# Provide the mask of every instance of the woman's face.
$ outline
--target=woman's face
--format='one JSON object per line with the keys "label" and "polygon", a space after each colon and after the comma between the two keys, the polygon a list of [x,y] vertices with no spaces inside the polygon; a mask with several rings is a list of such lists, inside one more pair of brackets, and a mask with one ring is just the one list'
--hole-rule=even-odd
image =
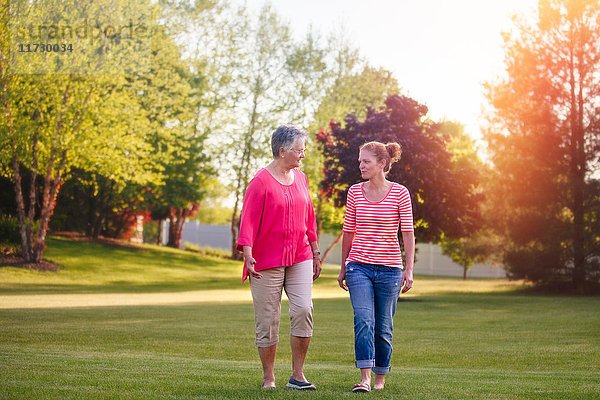
{"label": "woman's face", "polygon": [[299,167],[303,158],[305,158],[305,140],[296,140],[290,150],[284,150],[282,155],[283,155],[282,159],[292,168]]}
{"label": "woman's face", "polygon": [[378,162],[374,154],[368,150],[364,149],[359,152],[359,168],[363,179],[370,179],[383,172],[383,168],[385,164],[385,160]]}

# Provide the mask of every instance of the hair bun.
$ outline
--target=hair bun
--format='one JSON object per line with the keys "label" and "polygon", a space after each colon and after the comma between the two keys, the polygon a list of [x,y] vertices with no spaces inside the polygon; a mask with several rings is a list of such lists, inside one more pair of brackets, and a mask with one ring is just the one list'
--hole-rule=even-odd
{"label": "hair bun", "polygon": [[388,153],[390,157],[390,164],[397,162],[401,158],[402,150],[400,143],[392,142],[391,143],[387,143],[385,146]]}

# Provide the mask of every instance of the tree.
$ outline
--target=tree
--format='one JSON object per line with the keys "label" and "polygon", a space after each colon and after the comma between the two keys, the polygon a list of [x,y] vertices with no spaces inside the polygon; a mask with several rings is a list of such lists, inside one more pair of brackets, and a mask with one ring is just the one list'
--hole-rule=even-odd
{"label": "tree", "polygon": [[208,123],[215,108],[212,100],[207,100],[207,94],[212,90],[210,78],[206,72],[206,64],[197,59],[183,59],[181,49],[175,42],[177,33],[193,22],[187,20],[192,15],[195,21],[201,20],[206,22],[204,16],[212,12],[210,2],[198,2],[192,10],[188,4],[178,2],[166,5],[159,10],[165,23],[154,27],[148,55],[151,62],[149,68],[127,77],[137,94],[137,100],[142,111],[149,142],[153,150],[148,159],[148,163],[154,172],[160,176],[161,180],[144,186],[131,181],[124,185],[118,185],[106,177],[96,175],[86,183],[94,188],[90,195],[90,225],[95,228],[89,234],[94,237],[101,233],[105,235],[118,235],[127,234],[126,229],[136,215],[144,214],[149,210],[160,226],[163,220],[169,220],[168,246],[180,247],[183,227],[187,219],[195,213],[205,191],[205,183],[211,171],[204,144],[211,127]]}
{"label": "tree", "polygon": [[160,157],[161,170],[164,179],[162,184],[153,188],[154,201],[151,205],[156,213],[164,210],[169,221],[169,232],[168,245],[177,248],[181,247],[183,227],[188,218],[194,216],[206,191],[206,183],[211,172],[208,155],[205,150],[205,143],[211,127],[209,122],[215,109],[214,103],[206,98],[208,93],[213,89],[208,86],[208,80],[201,63],[196,60],[182,60],[180,51],[164,32],[165,37],[156,48],[156,71],[148,75],[148,79],[154,92],[158,92],[160,98],[157,104],[151,95],[145,103],[157,130],[156,154]]}
{"label": "tree", "polygon": [[220,182],[216,176],[213,176],[209,182],[207,194],[200,205],[196,219],[197,222],[201,224],[222,225],[226,225],[229,223],[232,211],[230,208],[226,207],[221,204],[221,199],[226,197],[226,187]]}
{"label": "tree", "polygon": [[589,284],[598,284],[598,258],[600,254],[600,240],[593,226],[597,213],[598,193],[597,188],[600,152],[600,28],[600,3],[596,0],[544,0],[539,2],[537,20],[531,23],[515,19],[513,32],[505,34],[506,77],[487,86],[487,96],[492,107],[489,117],[490,123],[486,138],[495,170],[495,179],[492,194],[496,199],[496,227],[507,239],[504,262],[511,277],[527,279],[539,284],[565,284],[583,291]]}
{"label": "tree", "polygon": [[401,92],[398,83],[391,72],[382,68],[377,68],[367,65],[360,70],[353,74],[336,77],[319,106],[315,115],[315,119],[319,127],[326,127],[330,120],[341,121],[347,114],[355,114],[357,118],[364,118],[369,108],[376,109],[384,105],[385,101],[389,96]]}
{"label": "tree", "polygon": [[[332,51],[336,55],[339,62],[347,65],[336,64],[332,69],[332,77],[330,85],[315,114],[315,122],[311,125],[314,132],[321,132],[332,121],[340,121],[348,114],[353,114],[359,118],[363,118],[369,108],[376,109],[384,105],[385,100],[389,95],[400,92],[398,83],[390,71],[381,68],[377,69],[362,63],[357,52],[353,52],[351,48],[342,46]],[[323,196],[318,196],[314,201],[318,235],[323,231],[335,233],[337,237],[325,250],[322,256],[323,263],[333,248],[342,240],[343,209],[338,208]],[[320,192],[319,185],[323,178],[324,158],[322,152],[316,151],[307,158],[305,170],[313,193]],[[353,69],[359,69],[356,73]]]}
{"label": "tree", "polygon": [[221,140],[222,165],[231,167],[223,170],[224,178],[232,182],[233,209],[230,224],[232,236],[232,257],[239,258],[236,248],[241,204],[246,188],[253,173],[271,158],[270,135],[275,128],[283,123],[300,123],[313,113],[309,112],[322,87],[319,83],[324,70],[321,59],[322,53],[315,38],[309,34],[305,39],[297,43],[292,39],[289,27],[283,23],[270,6],[266,5],[256,17],[249,16],[243,8],[230,15],[229,25],[231,33],[223,44],[236,62],[232,69],[232,78],[228,85],[232,90],[230,114],[236,117],[223,131],[228,135]]}
{"label": "tree", "polygon": [[489,213],[490,206],[489,198],[485,196],[486,190],[486,185],[489,181],[490,168],[482,161],[477,152],[474,140],[464,132],[464,128],[459,122],[443,121],[440,125],[438,134],[447,139],[446,149],[452,154],[452,165],[454,171],[459,171],[464,169],[478,171],[480,178],[480,184],[476,191],[481,195],[481,200],[478,205],[482,216],[481,224],[466,236],[458,238],[450,238],[443,235],[438,243],[441,247],[442,253],[448,256],[456,263],[463,267],[463,279],[467,279],[467,273],[475,263],[492,262],[499,265],[498,255],[502,248],[502,240],[492,229],[486,218]]}
{"label": "tree", "polygon": [[[0,29],[0,90],[2,113],[0,136],[0,163],[3,175],[10,177],[14,182],[23,258],[28,262],[40,262],[44,248],[48,223],[53,212],[56,198],[64,179],[72,168],[77,167],[100,172],[120,181],[130,180],[140,182],[150,181],[156,177],[145,168],[144,157],[147,153],[142,127],[135,124],[135,119],[123,119],[122,112],[134,116],[137,111],[130,108],[132,93],[118,90],[123,84],[121,70],[140,67],[146,59],[137,52],[145,37],[136,35],[143,30],[148,30],[146,8],[132,0],[117,3],[106,1],[51,1],[42,3],[2,1],[1,15],[4,20]],[[40,58],[34,54],[20,54],[13,49],[15,38],[27,41],[37,34],[41,42],[51,39],[68,40],[67,32],[78,27],[95,30],[77,43],[79,47],[66,64],[59,51]],[[21,179],[24,171],[30,174],[29,197],[25,198]],[[108,32],[108,26],[126,27],[129,22],[131,28],[129,38],[126,30]],[[42,193],[39,199],[37,191],[38,177],[42,179]],[[141,11],[134,16],[130,11],[137,5]],[[20,23],[31,27],[22,31]],[[96,25],[90,26],[88,21],[95,21]],[[10,31],[9,26],[18,32]]]}
{"label": "tree", "polygon": [[252,171],[257,169],[259,161],[269,156],[268,133],[277,123],[277,119],[285,109],[285,99],[283,90],[286,58],[290,51],[290,30],[281,23],[278,16],[269,6],[265,6],[255,20],[251,22],[246,15],[241,18],[246,18],[244,29],[236,40],[243,39],[246,43],[245,54],[241,54],[235,81],[239,91],[236,97],[241,100],[237,109],[239,117],[239,133],[232,137],[234,154],[232,156],[237,162],[233,164],[234,194],[234,205],[230,223],[232,236],[232,258],[240,258],[236,249],[239,225],[239,209]]}
{"label": "tree", "polygon": [[416,237],[422,241],[438,241],[442,235],[453,238],[466,236],[477,227],[480,218],[477,204],[481,197],[475,192],[478,182],[476,171],[469,169],[453,170],[451,155],[445,148],[445,140],[437,134],[438,125],[424,118],[428,108],[405,96],[392,95],[387,98],[384,109],[378,110],[368,109],[365,120],[360,122],[353,113],[346,117],[344,129],[339,123],[331,123],[329,131],[322,132],[317,138],[323,147],[325,158],[325,177],[322,183],[323,192],[328,198],[333,198],[337,206],[344,206],[348,187],[361,181],[357,159],[360,145],[371,140],[377,140],[384,143],[393,141],[401,144],[403,151],[402,159],[391,167],[388,179],[401,183],[409,189],[412,198]]}

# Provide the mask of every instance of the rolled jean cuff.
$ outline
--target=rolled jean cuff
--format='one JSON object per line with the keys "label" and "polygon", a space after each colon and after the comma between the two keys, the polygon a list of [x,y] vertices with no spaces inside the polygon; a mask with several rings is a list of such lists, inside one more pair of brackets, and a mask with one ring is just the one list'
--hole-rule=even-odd
{"label": "rolled jean cuff", "polygon": [[356,360],[355,363],[356,367],[359,368],[373,368],[375,365],[375,360]]}
{"label": "rolled jean cuff", "polygon": [[391,367],[378,367],[376,366],[372,368],[372,370],[375,374],[384,375],[388,373],[389,373]]}

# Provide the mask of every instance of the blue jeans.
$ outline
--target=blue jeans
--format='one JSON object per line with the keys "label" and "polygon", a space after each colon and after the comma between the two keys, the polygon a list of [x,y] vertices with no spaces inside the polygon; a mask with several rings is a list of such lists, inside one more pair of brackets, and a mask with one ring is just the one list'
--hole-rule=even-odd
{"label": "blue jeans", "polygon": [[346,280],[354,313],[355,353],[356,368],[371,368],[376,374],[385,374],[389,373],[392,351],[393,325],[393,318],[395,314],[397,301],[401,288],[402,269],[380,265],[368,264],[351,261],[346,266]]}

